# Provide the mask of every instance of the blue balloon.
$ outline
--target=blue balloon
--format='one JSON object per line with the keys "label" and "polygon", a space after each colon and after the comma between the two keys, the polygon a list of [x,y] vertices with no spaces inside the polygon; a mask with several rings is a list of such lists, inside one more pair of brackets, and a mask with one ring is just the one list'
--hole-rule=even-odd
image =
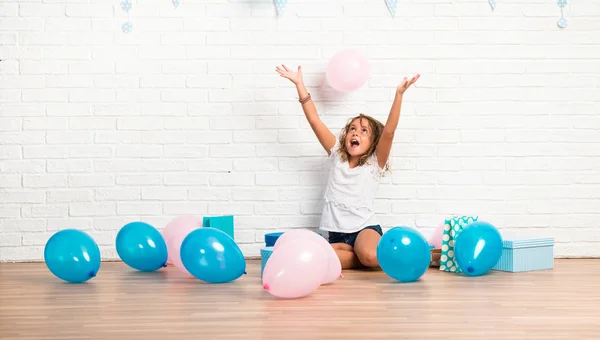
{"label": "blue balloon", "polygon": [[87,281],[96,276],[99,270],[101,262],[101,256],[99,248],[93,238],[86,233],[75,229],[67,229],[56,232],[47,242],[44,251],[44,261],[50,271],[57,277],[65,281],[73,283],[79,283]]}
{"label": "blue balloon", "polygon": [[454,248],[456,264],[467,276],[478,276],[484,274],[493,268],[497,263],[501,256],[503,248],[503,240],[498,230],[492,224],[482,221],[470,223],[458,235],[455,240]]}
{"label": "blue balloon", "polygon": [[246,262],[242,253],[239,247],[231,237],[224,232],[218,229],[207,227],[203,227],[192,231],[184,239],[181,246],[180,255],[183,265],[192,275],[201,280],[212,283],[223,283],[232,281],[238,278],[245,273],[246,267]]}
{"label": "blue balloon", "polygon": [[394,227],[385,233],[381,238],[377,247],[377,256],[380,267],[389,276],[399,281],[406,282],[410,282],[418,280],[428,269],[431,261],[431,256],[430,247],[427,241],[422,234],[412,228],[404,227]]}
{"label": "blue balloon", "polygon": [[166,266],[168,255],[166,242],[160,232],[152,226],[143,222],[132,222],[124,226],[118,233],[116,237],[116,249],[119,256],[127,265],[137,270],[149,272],[154,271]]}

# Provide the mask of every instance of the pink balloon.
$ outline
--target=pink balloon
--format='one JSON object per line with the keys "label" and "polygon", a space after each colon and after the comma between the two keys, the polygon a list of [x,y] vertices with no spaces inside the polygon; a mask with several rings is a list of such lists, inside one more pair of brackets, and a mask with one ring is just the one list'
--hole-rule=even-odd
{"label": "pink balloon", "polygon": [[363,86],[368,79],[370,71],[370,67],[366,58],[361,52],[354,50],[344,50],[333,56],[327,66],[326,73],[327,80],[331,87],[341,92],[347,92],[355,90]]}
{"label": "pink balloon", "polygon": [[168,255],[168,259],[167,263],[171,263],[179,269],[189,274],[189,273],[182,263],[180,256],[180,248],[183,241],[190,232],[194,230],[202,227],[202,219],[191,215],[184,215],[176,218],[167,224],[167,226],[163,229],[162,234],[167,245]]}
{"label": "pink balloon", "polygon": [[282,298],[297,298],[307,296],[319,287],[327,270],[326,256],[321,246],[314,242],[306,242],[299,239],[290,241],[280,245],[277,249],[273,251],[264,268],[262,281],[264,289],[274,296]]}
{"label": "pink balloon", "polygon": [[435,247],[435,249],[440,249],[442,246],[442,240],[445,223],[443,223],[437,227],[433,233],[429,241],[429,243]]}
{"label": "pink balloon", "polygon": [[325,253],[327,265],[327,270],[321,282],[323,284],[328,284],[342,277],[342,268],[341,263],[335,251],[329,242],[323,237],[312,231],[305,229],[292,229],[294,230],[287,231],[279,237],[273,247],[273,251],[274,251],[283,244],[294,241],[309,242],[314,242],[320,246]]}

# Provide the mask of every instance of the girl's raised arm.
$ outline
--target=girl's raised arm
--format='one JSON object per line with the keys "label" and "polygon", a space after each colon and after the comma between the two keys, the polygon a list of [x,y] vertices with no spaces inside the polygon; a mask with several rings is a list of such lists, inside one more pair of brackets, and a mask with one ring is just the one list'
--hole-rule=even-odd
{"label": "girl's raised arm", "polygon": [[312,129],[320,143],[329,155],[331,149],[335,144],[336,138],[322,121],[319,116],[316,108],[303,82],[301,66],[298,66],[297,72],[290,71],[287,66],[283,65],[281,67],[277,65],[276,69],[280,76],[288,79],[294,83],[298,91],[299,99],[306,117]]}

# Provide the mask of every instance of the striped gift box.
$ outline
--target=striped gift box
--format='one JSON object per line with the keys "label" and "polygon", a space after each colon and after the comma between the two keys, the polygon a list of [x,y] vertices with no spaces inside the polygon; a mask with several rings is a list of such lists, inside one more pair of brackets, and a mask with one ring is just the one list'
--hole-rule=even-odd
{"label": "striped gift box", "polygon": [[554,238],[537,238],[533,239],[505,239],[503,242],[503,249],[501,257],[497,264],[491,270],[496,270],[510,272],[520,272],[550,269],[554,268],[554,254],[553,250],[554,242]]}
{"label": "striped gift box", "polygon": [[261,254],[261,278],[266,264],[271,254],[272,254],[273,248],[272,246],[268,246],[270,247],[265,247],[261,248],[260,252]]}

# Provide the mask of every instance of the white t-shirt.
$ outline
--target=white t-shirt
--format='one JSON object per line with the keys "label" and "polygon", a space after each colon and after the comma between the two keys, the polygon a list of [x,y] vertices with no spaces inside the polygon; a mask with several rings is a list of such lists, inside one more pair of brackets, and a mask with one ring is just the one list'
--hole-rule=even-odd
{"label": "white t-shirt", "polygon": [[379,185],[379,181],[384,174],[384,170],[379,167],[375,152],[364,165],[351,168],[348,162],[342,160],[337,150],[339,146],[339,139],[336,137],[336,143],[332,148],[329,156],[330,168],[324,195],[324,204],[319,229],[333,232],[352,233],[360,230],[368,226],[379,224],[374,212],[374,202],[377,189]]}

